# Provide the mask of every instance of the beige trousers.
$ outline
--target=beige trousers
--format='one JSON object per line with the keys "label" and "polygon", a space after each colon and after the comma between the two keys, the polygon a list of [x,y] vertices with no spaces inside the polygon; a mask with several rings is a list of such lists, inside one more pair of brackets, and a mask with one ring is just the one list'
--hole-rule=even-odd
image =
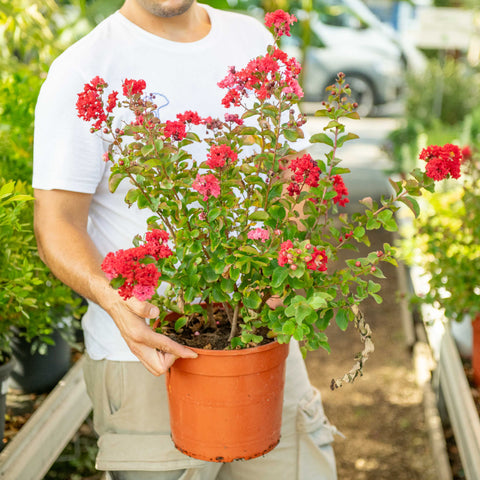
{"label": "beige trousers", "polygon": [[280,444],[276,448],[264,456],[254,459],[223,464],[207,462],[191,458],[177,451],[170,438],[168,404],[164,379],[152,375],[138,362],[95,361],[87,358],[84,370],[88,393],[92,399],[94,410],[94,426],[99,437],[98,444],[97,469],[108,471],[112,480],[250,480],[254,479],[271,480],[336,480],[335,456],[331,445],[336,428],[330,425],[324,413],[320,393],[310,385],[303,359],[296,342],[291,342],[287,363],[286,380]]}

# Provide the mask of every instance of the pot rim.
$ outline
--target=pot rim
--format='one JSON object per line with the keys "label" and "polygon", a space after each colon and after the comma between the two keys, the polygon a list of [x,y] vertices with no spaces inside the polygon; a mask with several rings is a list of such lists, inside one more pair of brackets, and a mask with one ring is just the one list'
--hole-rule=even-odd
{"label": "pot rim", "polygon": [[269,350],[278,347],[284,346],[288,346],[290,343],[279,343],[276,339],[271,342],[267,344],[259,346],[252,347],[240,349],[230,350],[217,350],[203,349],[195,347],[185,346],[200,355],[211,356],[223,356],[227,355],[236,356],[248,355],[253,353],[257,353]]}

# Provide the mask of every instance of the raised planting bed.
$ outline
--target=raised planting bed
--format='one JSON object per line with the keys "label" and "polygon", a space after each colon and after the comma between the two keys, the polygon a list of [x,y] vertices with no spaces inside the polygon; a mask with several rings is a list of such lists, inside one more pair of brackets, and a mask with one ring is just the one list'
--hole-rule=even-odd
{"label": "raised planting bed", "polygon": [[86,391],[82,370],[84,360],[82,356],[51,392],[45,398],[41,404],[6,446],[0,454],[0,478],[24,480],[39,480],[43,478],[69,441],[78,430],[91,411],[91,403]]}
{"label": "raised planting bed", "polygon": [[[464,478],[471,480],[478,480],[480,476],[480,423],[479,416],[472,392],[472,387],[467,378],[465,367],[449,329],[447,320],[440,311],[429,305],[421,305],[420,312],[424,323],[429,345],[435,362],[433,378],[433,385],[438,401],[443,400],[455,440],[456,446],[461,461]],[[410,270],[410,275],[415,293],[422,296],[428,289],[428,280],[421,268],[415,267]]]}

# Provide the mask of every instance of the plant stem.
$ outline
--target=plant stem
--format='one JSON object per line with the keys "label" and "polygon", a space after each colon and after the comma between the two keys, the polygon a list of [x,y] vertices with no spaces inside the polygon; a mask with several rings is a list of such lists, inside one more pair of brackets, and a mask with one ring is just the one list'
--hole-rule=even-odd
{"label": "plant stem", "polygon": [[240,305],[236,304],[234,311],[231,328],[230,334],[228,340],[229,342],[236,336],[237,332],[238,322],[238,318]]}

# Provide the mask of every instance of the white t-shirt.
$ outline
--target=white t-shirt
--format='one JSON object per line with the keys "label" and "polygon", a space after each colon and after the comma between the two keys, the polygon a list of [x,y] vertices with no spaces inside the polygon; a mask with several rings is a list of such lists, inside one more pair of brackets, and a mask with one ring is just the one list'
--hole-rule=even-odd
{"label": "white t-shirt", "polygon": [[[172,42],[145,31],[128,20],[119,12],[114,13],[82,39],[68,49],[54,61],[39,96],[35,114],[34,168],[33,187],[46,190],[57,189],[94,194],[89,214],[88,232],[102,255],[123,248],[130,248],[135,235],[146,231],[146,220],[151,214],[150,209],[140,210],[133,206],[129,209],[124,201],[125,194],[131,186],[127,180],[122,183],[113,195],[108,189],[110,164],[103,161],[102,156],[108,145],[96,134],[90,134],[89,124],[78,118],[75,106],[78,94],[89,81],[97,75],[105,79],[111,89],[120,90],[124,79],[146,80],[146,93],[155,93],[161,120],[175,119],[177,113],[193,110],[203,117],[223,118],[226,110],[220,102],[227,90],[218,88],[217,83],[227,75],[229,66],[243,67],[253,58],[266,52],[266,46],[272,41],[269,32],[256,20],[246,15],[218,10],[202,4],[210,17],[211,29],[207,36],[198,41],[190,43]],[[88,310],[82,321],[87,352],[91,358],[121,361],[137,361],[125,343],[111,317],[95,303],[89,302]]]}

